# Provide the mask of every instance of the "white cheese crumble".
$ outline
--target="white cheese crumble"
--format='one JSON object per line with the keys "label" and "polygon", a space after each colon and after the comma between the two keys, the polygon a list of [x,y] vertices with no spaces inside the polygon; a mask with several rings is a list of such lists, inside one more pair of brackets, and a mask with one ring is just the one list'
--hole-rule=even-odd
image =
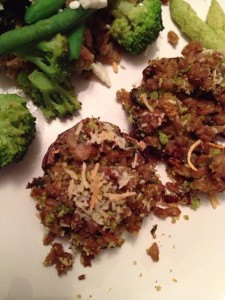
{"label": "white cheese crumble", "polygon": [[92,63],[91,67],[93,71],[93,72],[102,82],[106,84],[107,87],[111,87],[111,81],[108,73],[104,66],[99,62],[95,62],[97,63]]}
{"label": "white cheese crumble", "polygon": [[79,0],[81,6],[85,9],[89,8],[94,9],[100,9],[106,7],[107,7],[107,0]]}
{"label": "white cheese crumble", "polygon": [[80,2],[78,1],[73,1],[69,3],[69,7],[72,9],[76,9],[80,7]]}

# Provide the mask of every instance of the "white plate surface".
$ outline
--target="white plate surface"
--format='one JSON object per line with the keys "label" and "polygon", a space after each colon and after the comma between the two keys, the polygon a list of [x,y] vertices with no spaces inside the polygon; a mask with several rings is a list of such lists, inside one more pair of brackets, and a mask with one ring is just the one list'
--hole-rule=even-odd
{"label": "white plate surface", "polygon": [[[220,206],[214,210],[206,199],[196,212],[188,208],[183,208],[180,220],[173,224],[170,219],[163,221],[152,216],[146,219],[138,236],[132,237],[128,236],[122,248],[105,252],[93,261],[93,265],[90,269],[82,267],[77,256],[73,270],[63,277],[58,277],[54,267],[47,268],[42,265],[42,261],[51,248],[42,245],[44,229],[36,216],[35,204],[26,188],[27,183],[34,177],[42,175],[41,164],[42,158],[48,147],[62,131],[66,130],[85,117],[99,117],[103,121],[108,121],[120,126],[123,131],[127,131],[128,127],[125,114],[115,97],[116,91],[121,88],[131,89],[133,84],[139,84],[143,70],[149,58],[178,56],[187,42],[182,36],[176,48],[167,43],[167,32],[172,29],[181,36],[178,29],[171,21],[168,6],[163,6],[163,20],[165,28],[152,48],[147,57],[143,55],[135,58],[125,57],[121,64],[125,69],[120,67],[118,74],[113,74],[112,67],[108,68],[112,82],[112,87],[108,88],[97,81],[76,81],[76,87],[83,105],[79,114],[75,117],[64,122],[58,120],[47,123],[38,110],[31,105],[31,110],[37,118],[37,133],[36,138],[23,162],[0,171],[0,300],[74,300],[78,299],[93,300],[219,300],[225,300],[225,195],[219,196]],[[211,0],[190,0],[188,1],[204,20]],[[145,251],[155,241],[160,245],[160,261],[154,264]],[[0,86],[4,91],[17,91],[14,84],[1,77]],[[158,224],[157,237],[154,241],[150,231],[154,224]],[[86,280],[79,281],[78,276],[86,273]],[[225,0],[219,0],[220,3],[225,10]],[[184,215],[189,215],[189,221],[185,220]]]}

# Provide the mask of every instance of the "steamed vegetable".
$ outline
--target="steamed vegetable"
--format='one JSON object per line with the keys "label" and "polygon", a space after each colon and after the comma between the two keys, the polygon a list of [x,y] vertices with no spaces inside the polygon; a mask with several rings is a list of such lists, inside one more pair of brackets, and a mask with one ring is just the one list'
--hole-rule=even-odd
{"label": "steamed vegetable", "polygon": [[50,17],[51,18],[41,20],[33,24],[20,27],[6,32],[0,35],[0,55],[2,55],[13,52],[17,49],[26,45],[38,42],[44,39],[47,39],[59,33],[67,32],[73,28],[78,24],[88,17],[94,10],[88,9],[84,9],[80,6],[79,8],[74,10],[69,8],[64,9],[63,11]]}
{"label": "steamed vegetable", "polygon": [[211,4],[209,8],[206,20],[206,23],[219,34],[224,41],[225,43],[225,14],[222,8],[218,2],[217,0],[211,0]]}
{"label": "steamed vegetable", "polygon": [[24,19],[27,24],[31,24],[43,19],[45,19],[52,16],[53,15],[66,3],[66,0],[32,0],[31,5],[27,8]]}
{"label": "steamed vegetable", "polygon": [[224,40],[220,36],[220,35],[201,19],[188,3],[182,0],[170,0],[170,11],[172,20],[178,25],[182,32],[186,34],[190,39],[200,42],[205,48],[219,50],[225,53],[225,44]]}
{"label": "steamed vegetable", "polygon": [[160,32],[164,28],[162,23],[161,4],[161,0],[148,0],[138,1],[118,0],[114,0],[111,4],[111,13],[114,18],[111,25],[111,33],[114,38],[124,49],[132,54],[140,54],[146,49],[148,45],[152,44],[159,36]]}
{"label": "steamed vegetable", "polygon": [[36,130],[35,119],[31,114],[26,105],[26,100],[19,96],[15,94],[0,94],[0,168],[5,167],[13,163],[16,163],[22,160],[34,138]]}
{"label": "steamed vegetable", "polygon": [[49,40],[43,40],[36,44],[23,47],[19,49],[15,52],[18,56],[29,62],[33,63],[37,68],[45,73],[49,76],[54,80],[58,82],[63,82],[70,74],[70,67],[68,55],[68,41],[66,36],[58,34]]}
{"label": "steamed vegetable", "polygon": [[72,114],[76,110],[80,109],[81,105],[77,99],[73,87],[69,81],[65,81],[61,84],[49,77],[45,73],[35,70],[30,74],[23,71],[20,72],[17,78],[18,83],[22,90],[31,97],[33,101],[41,110],[46,118],[49,119],[57,117],[65,117]]}

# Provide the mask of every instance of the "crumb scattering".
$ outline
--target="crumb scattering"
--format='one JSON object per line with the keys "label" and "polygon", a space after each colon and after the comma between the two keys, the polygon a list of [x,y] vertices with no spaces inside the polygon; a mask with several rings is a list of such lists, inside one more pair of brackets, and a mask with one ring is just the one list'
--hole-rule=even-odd
{"label": "crumb scattering", "polygon": [[159,248],[157,243],[155,241],[146,251],[149,256],[151,257],[154,262],[160,261],[159,260]]}
{"label": "crumb scattering", "polygon": [[169,43],[174,47],[178,44],[179,38],[178,36],[174,31],[170,30],[167,34],[167,38]]}

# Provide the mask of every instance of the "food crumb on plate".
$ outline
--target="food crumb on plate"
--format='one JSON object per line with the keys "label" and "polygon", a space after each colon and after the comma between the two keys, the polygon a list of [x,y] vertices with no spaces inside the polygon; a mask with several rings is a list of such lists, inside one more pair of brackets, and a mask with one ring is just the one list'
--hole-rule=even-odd
{"label": "food crumb on plate", "polygon": [[156,291],[158,291],[158,292],[162,290],[160,289],[162,289],[160,285],[156,285],[158,286],[155,286]]}
{"label": "food crumb on plate", "polygon": [[159,248],[157,243],[155,241],[146,251],[149,256],[151,257],[154,262],[160,261],[159,260]]}
{"label": "food crumb on plate", "polygon": [[189,220],[189,215],[185,215],[183,216],[184,220]]}
{"label": "food crumb on plate", "polygon": [[168,41],[173,47],[177,46],[179,39],[178,34],[171,30],[169,32],[168,30],[167,37]]}
{"label": "food crumb on plate", "polygon": [[85,280],[86,279],[86,275],[84,274],[82,274],[78,276],[78,279],[81,280]]}

